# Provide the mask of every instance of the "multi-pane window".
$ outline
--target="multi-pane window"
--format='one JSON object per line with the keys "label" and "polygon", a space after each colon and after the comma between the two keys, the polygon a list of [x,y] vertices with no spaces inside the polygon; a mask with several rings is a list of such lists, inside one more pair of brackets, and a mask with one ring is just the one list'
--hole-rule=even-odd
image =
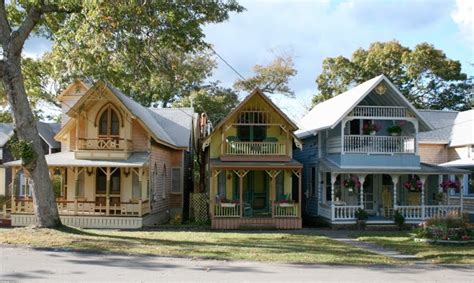
{"label": "multi-pane window", "polygon": [[100,117],[99,124],[99,136],[119,136],[119,119],[117,114],[115,110],[110,106],[108,106],[102,113]]}
{"label": "multi-pane window", "polygon": [[[171,192],[174,193],[181,193],[182,186],[181,181],[181,168],[172,168],[172,181]],[[222,175],[223,175],[223,173],[219,174]]]}

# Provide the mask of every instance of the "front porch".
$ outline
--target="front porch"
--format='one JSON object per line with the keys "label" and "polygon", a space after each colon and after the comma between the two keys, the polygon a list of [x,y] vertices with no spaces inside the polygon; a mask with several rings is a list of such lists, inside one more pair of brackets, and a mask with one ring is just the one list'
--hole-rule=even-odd
{"label": "front porch", "polygon": [[238,162],[219,162],[219,166],[215,161],[211,166],[210,212],[213,229],[269,228],[278,229],[298,229],[302,228],[301,211],[301,177],[302,165],[296,162],[279,163],[280,168],[272,166],[273,163],[263,163],[255,162],[251,165]]}
{"label": "front porch", "polygon": [[[405,219],[405,223],[415,224],[430,218],[450,216],[456,218],[462,218],[463,202],[451,203],[448,197],[449,190],[445,190],[439,185],[445,180],[462,180],[463,175],[458,172],[443,171],[439,172],[443,168],[433,168],[423,164],[423,170],[416,170],[411,174],[402,171],[369,173],[361,171],[347,172],[347,170],[321,171],[319,177],[321,181],[318,187],[318,205],[317,214],[332,224],[355,224],[357,220],[356,211],[363,208],[368,214],[367,224],[394,224],[394,214],[398,211]],[[456,183],[460,185],[458,190],[462,190],[462,183]]]}
{"label": "front porch", "polygon": [[[149,170],[147,162],[148,154],[135,153],[127,160],[89,160],[73,158],[73,152],[48,155],[47,160],[59,214],[64,224],[84,228],[99,228],[134,229],[142,227],[144,218],[150,215],[152,205],[150,201],[150,196],[148,180]],[[10,199],[5,210],[9,212],[12,226],[27,226],[35,223],[33,192],[34,184],[29,178],[28,173],[23,171],[22,167],[12,161],[12,182],[9,186]]]}

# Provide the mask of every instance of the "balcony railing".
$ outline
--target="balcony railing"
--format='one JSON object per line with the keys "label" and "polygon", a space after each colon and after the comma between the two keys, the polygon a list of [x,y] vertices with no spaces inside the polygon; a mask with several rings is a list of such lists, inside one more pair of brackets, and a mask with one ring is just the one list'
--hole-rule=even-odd
{"label": "balcony railing", "polygon": [[77,148],[80,150],[116,150],[127,151],[132,150],[132,141],[127,139],[117,138],[78,138],[78,144]]}
{"label": "balcony railing", "polygon": [[349,153],[415,153],[415,138],[410,136],[382,136],[360,135],[348,135],[344,137],[344,152]]}
{"label": "balcony railing", "polygon": [[349,116],[360,117],[371,117],[392,118],[403,118],[408,117],[407,109],[405,107],[389,106],[356,106],[353,110]]}
{"label": "balcony railing", "polygon": [[231,155],[286,155],[286,143],[270,142],[231,142],[226,142],[226,154]]}

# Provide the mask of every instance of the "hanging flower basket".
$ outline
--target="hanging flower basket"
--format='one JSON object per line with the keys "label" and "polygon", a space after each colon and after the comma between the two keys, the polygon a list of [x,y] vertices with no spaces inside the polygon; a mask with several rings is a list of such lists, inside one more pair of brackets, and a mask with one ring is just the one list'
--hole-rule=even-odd
{"label": "hanging flower basket", "polygon": [[375,135],[381,128],[381,126],[377,124],[369,122],[368,123],[364,123],[363,128],[363,133],[366,134]]}
{"label": "hanging flower basket", "polygon": [[445,192],[455,193],[459,193],[460,189],[460,183],[461,182],[457,181],[446,180],[441,183],[440,186],[443,190]]}
{"label": "hanging flower basket", "polygon": [[419,180],[415,178],[411,178],[411,179],[405,182],[404,184],[404,188],[406,189],[410,192],[421,192],[422,186],[422,182]]}
{"label": "hanging flower basket", "polygon": [[360,188],[361,184],[357,177],[354,176],[352,177],[343,181],[343,185],[349,192],[353,192],[354,189]]}

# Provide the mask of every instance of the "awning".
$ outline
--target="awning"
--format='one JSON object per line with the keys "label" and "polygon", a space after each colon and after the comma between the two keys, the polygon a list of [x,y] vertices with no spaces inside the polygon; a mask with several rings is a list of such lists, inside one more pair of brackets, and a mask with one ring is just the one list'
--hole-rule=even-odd
{"label": "awning", "polygon": [[[60,152],[47,155],[45,155],[46,161],[49,167],[133,167],[137,168],[140,167],[144,167],[148,162],[150,153],[134,153],[126,160],[100,160],[80,159],[76,159],[73,152]],[[9,162],[3,164],[6,167],[21,167],[21,161],[19,160]]]}
{"label": "awning", "polygon": [[360,168],[340,167],[336,164],[326,159],[320,159],[320,169],[324,171],[331,172],[339,173],[356,174],[360,173],[365,174],[374,174],[372,173],[381,174],[409,174],[432,175],[455,174],[468,174],[469,171],[461,169],[440,166],[431,164],[421,163],[419,168],[394,168],[366,167]]}
{"label": "awning", "polygon": [[266,161],[265,162],[259,161],[253,161],[251,162],[247,161],[243,162],[237,161],[223,161],[216,159],[210,159],[210,167],[214,169],[246,169],[250,170],[253,169],[257,170],[276,169],[299,169],[303,167],[303,165],[297,161],[293,159],[289,161],[280,162],[276,162]]}

